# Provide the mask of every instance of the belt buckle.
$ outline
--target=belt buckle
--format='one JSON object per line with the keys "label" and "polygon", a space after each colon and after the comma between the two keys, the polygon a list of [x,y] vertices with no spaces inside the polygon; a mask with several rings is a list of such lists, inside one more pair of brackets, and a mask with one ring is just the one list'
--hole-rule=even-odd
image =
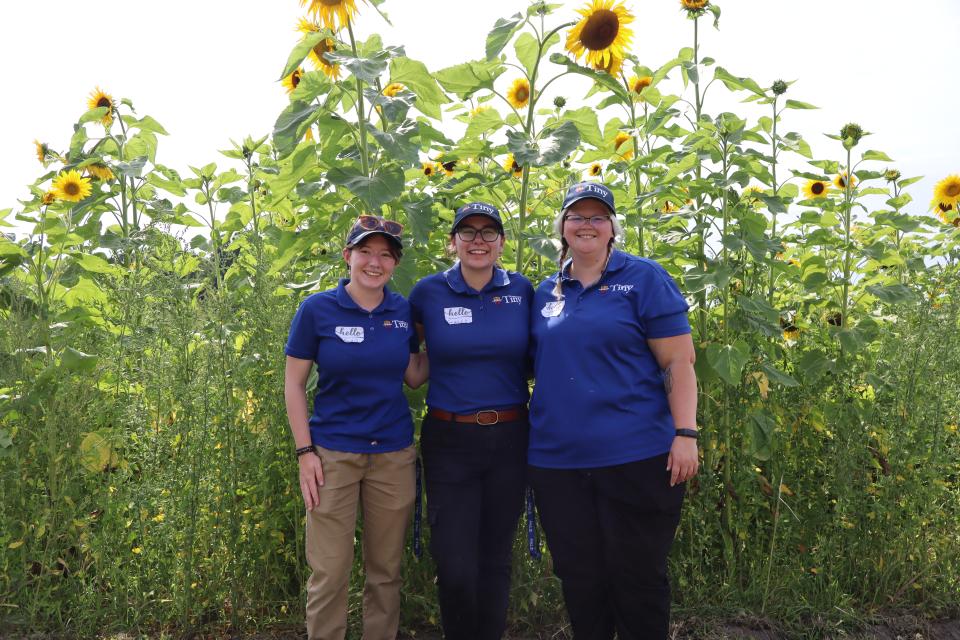
{"label": "belt buckle", "polygon": [[[499,415],[498,411],[494,410],[483,410],[476,413],[476,424],[483,426],[490,426],[498,424],[499,420]],[[485,422],[481,420],[481,414],[493,414],[493,421],[489,422]]]}

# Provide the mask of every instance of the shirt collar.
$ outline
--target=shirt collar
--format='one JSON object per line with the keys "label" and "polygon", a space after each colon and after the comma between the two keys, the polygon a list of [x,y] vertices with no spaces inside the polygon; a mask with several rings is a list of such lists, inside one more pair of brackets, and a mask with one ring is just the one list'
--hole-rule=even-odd
{"label": "shirt collar", "polygon": [[[346,290],[345,286],[350,282],[350,278],[341,278],[338,283],[336,294],[336,298],[337,302],[342,308],[367,312],[359,307]],[[395,295],[386,287],[383,288],[384,296],[381,302],[371,313],[396,310],[397,306],[397,300]]]}
{"label": "shirt collar", "polygon": [[[626,254],[618,249],[613,249],[604,271],[601,275],[600,281],[608,274],[618,271],[624,267],[626,263]],[[568,258],[560,270],[560,277],[562,281],[572,280],[569,274],[572,262],[572,258]]]}
{"label": "shirt collar", "polygon": [[[465,281],[462,274],[461,265],[459,259],[452,267],[443,272],[444,279],[453,291],[463,294],[468,294],[474,292]],[[507,271],[495,265],[493,268],[493,275],[490,281],[484,287],[482,291],[488,291],[494,288],[501,287],[509,285],[510,281]]]}

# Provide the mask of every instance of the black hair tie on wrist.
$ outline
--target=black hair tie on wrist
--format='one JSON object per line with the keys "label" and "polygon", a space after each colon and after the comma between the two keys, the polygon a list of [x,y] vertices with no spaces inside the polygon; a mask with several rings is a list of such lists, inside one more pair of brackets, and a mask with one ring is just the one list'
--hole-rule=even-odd
{"label": "black hair tie on wrist", "polygon": [[316,453],[313,445],[307,445],[309,446],[302,447],[295,449],[295,454],[298,459],[303,455],[309,453]]}
{"label": "black hair tie on wrist", "polygon": [[686,428],[678,428],[675,432],[677,436],[688,437],[697,440],[699,439],[699,434],[698,430],[694,429]]}

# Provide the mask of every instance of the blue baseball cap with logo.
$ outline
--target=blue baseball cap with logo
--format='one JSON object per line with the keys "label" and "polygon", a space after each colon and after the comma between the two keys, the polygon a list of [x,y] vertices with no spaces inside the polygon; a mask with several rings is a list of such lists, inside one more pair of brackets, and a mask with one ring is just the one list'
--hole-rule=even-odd
{"label": "blue baseball cap with logo", "polygon": [[569,188],[563,202],[562,208],[564,211],[577,202],[586,199],[595,199],[601,201],[609,210],[611,214],[616,214],[613,194],[611,190],[605,186],[599,183],[585,181],[575,184]]}
{"label": "blue baseball cap with logo", "polygon": [[495,222],[500,230],[503,231],[503,226],[499,211],[495,206],[481,202],[472,202],[457,208],[452,227],[453,232],[465,218],[475,215],[481,215],[489,218]]}

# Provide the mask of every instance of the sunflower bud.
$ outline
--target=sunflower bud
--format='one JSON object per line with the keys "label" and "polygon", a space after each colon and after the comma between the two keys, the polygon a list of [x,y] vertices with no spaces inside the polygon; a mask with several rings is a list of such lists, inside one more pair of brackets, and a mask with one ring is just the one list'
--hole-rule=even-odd
{"label": "sunflower bud", "polygon": [[774,94],[778,96],[784,94],[787,90],[788,86],[786,82],[782,80],[777,80],[772,85],[771,89]]}
{"label": "sunflower bud", "polygon": [[900,179],[901,175],[901,172],[895,169],[887,169],[884,174],[884,178],[889,182],[894,182]]}
{"label": "sunflower bud", "polygon": [[862,137],[864,132],[858,124],[854,123],[849,123],[843,127],[840,132],[840,136],[844,141],[846,147],[848,139],[850,148],[851,147],[856,145]]}
{"label": "sunflower bud", "polygon": [[565,98],[561,96],[556,96],[553,101],[554,106],[558,109],[564,108],[566,104]]}

